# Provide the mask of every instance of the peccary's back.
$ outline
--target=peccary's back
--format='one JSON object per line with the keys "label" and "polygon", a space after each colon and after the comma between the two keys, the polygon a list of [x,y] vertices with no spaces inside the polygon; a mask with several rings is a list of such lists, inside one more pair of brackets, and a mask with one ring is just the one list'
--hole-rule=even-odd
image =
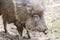
{"label": "peccary's back", "polygon": [[[21,22],[25,22],[27,17],[27,10],[26,10],[26,6],[23,6],[23,4],[21,4],[20,2],[17,2],[21,0],[17,0],[16,2],[15,0],[2,0],[2,5],[1,5],[1,13],[2,13],[4,19],[3,20],[7,20],[8,22],[12,22],[16,20],[16,18],[18,18],[18,20],[20,20]],[[22,1],[21,2],[22,2]]]}
{"label": "peccary's back", "polygon": [[1,12],[3,16],[4,20],[8,21],[9,22],[13,22],[15,19],[15,13],[13,0],[1,0]]}

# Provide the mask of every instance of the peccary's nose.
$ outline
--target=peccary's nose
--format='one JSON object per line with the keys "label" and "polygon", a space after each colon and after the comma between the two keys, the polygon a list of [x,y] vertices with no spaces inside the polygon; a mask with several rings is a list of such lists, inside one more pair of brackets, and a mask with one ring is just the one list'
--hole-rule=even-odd
{"label": "peccary's nose", "polygon": [[42,32],[45,34],[49,33],[48,32],[48,29],[46,29]]}

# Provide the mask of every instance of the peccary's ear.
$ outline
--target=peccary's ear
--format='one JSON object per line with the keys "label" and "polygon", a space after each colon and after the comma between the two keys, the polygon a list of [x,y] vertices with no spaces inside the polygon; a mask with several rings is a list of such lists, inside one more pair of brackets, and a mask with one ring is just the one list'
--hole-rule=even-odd
{"label": "peccary's ear", "polygon": [[32,9],[32,5],[28,4],[26,5],[28,13],[31,13]]}

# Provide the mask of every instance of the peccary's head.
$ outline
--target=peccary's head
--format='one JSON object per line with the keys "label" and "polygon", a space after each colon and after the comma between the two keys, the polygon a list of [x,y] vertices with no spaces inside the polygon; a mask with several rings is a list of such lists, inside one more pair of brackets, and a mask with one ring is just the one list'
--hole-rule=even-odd
{"label": "peccary's head", "polygon": [[30,3],[32,4],[27,4],[28,17],[27,18],[26,25],[28,29],[34,31],[45,32],[47,29],[46,23],[45,23],[43,15],[44,11],[42,6],[38,4],[34,3]]}
{"label": "peccary's head", "polygon": [[21,14],[25,14],[22,16],[23,15],[19,15],[20,19],[22,19],[24,21],[24,18],[26,22],[23,22],[26,24],[27,29],[34,31],[45,32],[47,29],[46,23],[45,23],[43,15],[44,13],[44,9],[42,5],[39,0],[21,0],[21,4],[20,7],[21,5],[20,9],[21,8],[19,12]]}

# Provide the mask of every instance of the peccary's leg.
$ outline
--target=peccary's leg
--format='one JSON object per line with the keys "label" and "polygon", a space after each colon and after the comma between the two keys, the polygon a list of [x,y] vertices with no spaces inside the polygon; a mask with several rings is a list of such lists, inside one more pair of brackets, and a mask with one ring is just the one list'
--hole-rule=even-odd
{"label": "peccary's leg", "polygon": [[21,37],[23,32],[23,27],[19,26],[18,28],[17,26],[17,30],[19,33]]}
{"label": "peccary's leg", "polygon": [[25,36],[22,38],[30,39],[32,37],[30,37],[28,29],[27,29],[25,24],[24,23],[20,23],[22,24],[20,25],[26,29],[28,38],[26,38]]}
{"label": "peccary's leg", "polygon": [[7,33],[6,22],[6,18],[5,20],[4,16],[2,16],[3,18],[3,22],[5,33]]}
{"label": "peccary's leg", "polygon": [[[23,33],[23,27],[26,29],[28,37],[27,39],[31,38],[30,37],[29,33],[25,26],[25,24],[23,24],[17,21],[15,21],[14,25],[17,26],[17,30],[19,33],[21,37]],[[25,38],[24,36],[23,38]]]}
{"label": "peccary's leg", "polygon": [[[32,38],[30,37],[28,29],[27,30],[26,26],[23,27],[26,29],[28,37],[27,39],[28,39]],[[25,37],[24,36],[24,38],[25,38]]]}
{"label": "peccary's leg", "polygon": [[4,26],[5,33],[7,33],[6,22],[5,21],[3,22]]}
{"label": "peccary's leg", "polygon": [[23,40],[22,39],[23,28],[19,22],[17,21],[16,20],[14,24],[17,28],[17,30],[20,35],[19,36],[19,40]]}
{"label": "peccary's leg", "polygon": [[26,29],[28,37],[29,40],[31,38],[27,29]]}
{"label": "peccary's leg", "polygon": [[14,24],[17,28],[18,33],[19,31],[20,36],[22,36],[23,31],[23,27],[20,22],[16,21],[15,22]]}
{"label": "peccary's leg", "polygon": [[[25,24],[21,24],[23,23],[19,24],[17,23],[18,26],[17,29],[21,37],[23,33],[23,28],[24,26],[27,32],[28,38],[26,39],[30,39],[30,36],[28,31],[25,26]],[[24,36],[23,38],[25,38]]]}
{"label": "peccary's leg", "polygon": [[7,22],[3,21],[5,33],[7,33],[6,23]]}

